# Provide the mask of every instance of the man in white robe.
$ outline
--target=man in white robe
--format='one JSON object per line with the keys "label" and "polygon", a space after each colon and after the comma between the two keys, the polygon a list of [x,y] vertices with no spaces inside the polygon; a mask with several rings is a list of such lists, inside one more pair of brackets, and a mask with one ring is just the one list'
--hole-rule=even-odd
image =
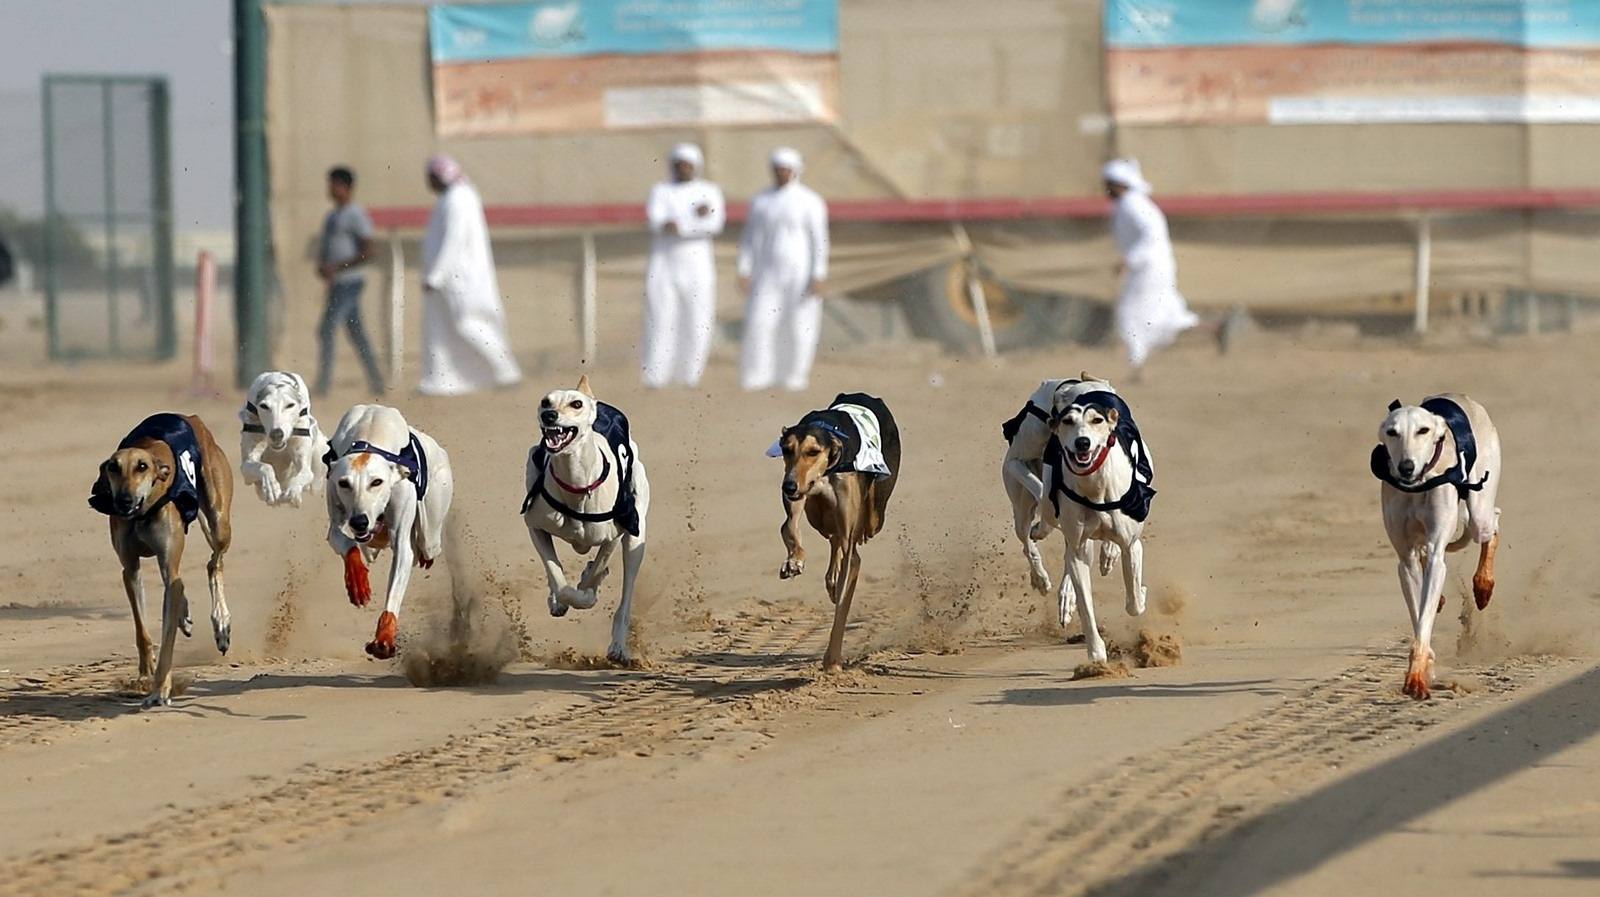
{"label": "man in white robe", "polygon": [[440,154],[429,161],[427,171],[429,187],[439,197],[428,222],[422,249],[424,298],[423,321],[423,377],[418,389],[425,395],[460,395],[491,387],[505,387],[519,382],[522,376],[505,333],[506,325],[481,198],[455,161]]}
{"label": "man in white robe", "polygon": [[669,158],[670,179],[653,186],[647,204],[647,218],[653,237],[647,266],[645,292],[646,303],[642,353],[642,382],[646,387],[660,388],[675,384],[697,386],[704,370],[715,323],[716,279],[713,238],[722,232],[725,221],[724,197],[718,185],[699,177],[704,163],[700,148],[687,142],[674,148]]}
{"label": "man in white robe", "polygon": [[1127,349],[1136,377],[1153,351],[1172,343],[1180,333],[1199,324],[1199,318],[1189,309],[1176,284],[1176,266],[1166,218],[1150,197],[1151,186],[1143,177],[1137,160],[1119,159],[1105,164],[1102,176],[1107,194],[1115,203],[1111,231],[1122,259],[1117,267],[1123,278],[1115,312],[1116,328]]}
{"label": "man in white robe", "polygon": [[770,160],[774,185],[753,198],[739,247],[738,266],[741,288],[748,294],[740,380],[745,390],[764,390],[777,386],[794,391],[806,389],[820,334],[823,290],[827,279],[829,246],[827,205],[819,195],[799,182],[803,162],[798,152],[786,147],[774,151]]}

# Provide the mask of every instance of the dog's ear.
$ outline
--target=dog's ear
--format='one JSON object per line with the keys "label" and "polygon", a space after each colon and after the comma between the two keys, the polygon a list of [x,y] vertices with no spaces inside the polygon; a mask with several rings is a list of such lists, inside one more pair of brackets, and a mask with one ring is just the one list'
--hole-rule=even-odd
{"label": "dog's ear", "polygon": [[577,385],[577,390],[592,399],[595,397],[588,378],[585,374],[580,376],[580,379]]}
{"label": "dog's ear", "polygon": [[288,372],[289,376],[292,378],[296,388],[296,393],[302,410],[310,408],[311,397],[306,383],[302,376],[295,372]]}
{"label": "dog's ear", "polygon": [[1119,411],[1115,408],[1111,408],[1107,410],[1106,416],[1111,425],[1114,427],[1119,423],[1120,419]]}
{"label": "dog's ear", "polygon": [[1392,412],[1402,408],[1402,403],[1397,398],[1388,405],[1388,411]]}
{"label": "dog's ear", "polygon": [[169,480],[172,474],[172,469],[170,465],[157,461],[154,466],[155,472],[155,477],[158,482],[165,482]]}

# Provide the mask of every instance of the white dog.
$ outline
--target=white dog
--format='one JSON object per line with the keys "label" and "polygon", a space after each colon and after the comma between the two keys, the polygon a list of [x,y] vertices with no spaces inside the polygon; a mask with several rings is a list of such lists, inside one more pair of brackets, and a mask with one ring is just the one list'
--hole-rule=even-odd
{"label": "white dog", "polygon": [[[627,637],[636,581],[644,557],[650,492],[645,468],[628,433],[626,418],[617,409],[596,400],[585,375],[574,390],[554,390],[540,401],[541,441],[530,450],[525,472],[526,497],[522,506],[523,519],[548,575],[550,614],[561,617],[570,608],[588,609],[597,603],[597,589],[607,575],[611,556],[620,542],[623,548],[622,598],[613,618],[608,658],[617,663],[631,663]],[[576,588],[568,585],[552,539],[562,539],[582,555],[597,547],[597,554],[586,566]]]}
{"label": "white dog", "polygon": [[329,443],[327,499],[330,547],[344,559],[346,590],[351,603],[364,608],[372,597],[367,567],[384,547],[391,548],[393,553],[385,606],[377,624],[374,640],[366,645],[367,653],[382,660],[395,656],[398,617],[414,564],[428,569],[442,554],[445,522],[453,495],[453,475],[448,454],[432,437],[409,426],[399,411],[386,406],[357,404],[342,417]]}
{"label": "white dog", "polygon": [[320,491],[326,476],[326,465],[323,460],[329,444],[311,411],[310,397],[304,381],[297,373],[270,370],[255,378],[239,416],[241,423],[241,472],[245,483],[254,486],[261,499],[269,505],[289,504],[299,507],[306,490]]}
{"label": "white dog", "polygon": [[[1145,611],[1146,591],[1143,581],[1142,531],[1154,493],[1152,460],[1124,401],[1101,380],[1075,391],[1051,415],[1056,420],[1043,463],[1045,500],[1038,503],[1042,527],[1060,529],[1066,537],[1066,574],[1060,591],[1063,623],[1069,621],[1075,597],[1091,662],[1107,660],[1107,649],[1095,622],[1088,565],[1093,541],[1112,542],[1120,551],[1128,615],[1139,616]],[[1102,550],[1102,568],[1110,566]]]}
{"label": "white dog", "polygon": [[1379,443],[1371,457],[1372,472],[1381,480],[1381,504],[1385,529],[1397,555],[1400,584],[1411,618],[1414,635],[1403,692],[1416,699],[1429,698],[1434,654],[1430,646],[1435,617],[1442,606],[1446,552],[1460,550],[1473,541],[1482,547],[1473,582],[1474,600],[1480,611],[1488,605],[1494,589],[1494,560],[1499,541],[1500,510],[1495,504],[1501,472],[1501,450],[1497,432],[1484,407],[1464,394],[1449,393],[1426,398],[1419,407],[1393,403],[1379,431]]}
{"label": "white dog", "polygon": [[[1036,543],[1048,534],[1049,528],[1042,521],[1041,504],[1045,504],[1044,455],[1055,425],[1078,394],[1094,391],[1114,391],[1109,383],[1085,373],[1078,379],[1054,379],[1042,381],[1019,413],[1001,428],[1008,442],[1002,465],[1002,481],[1013,509],[1015,532],[1028,562],[1031,586],[1041,593],[1048,593],[1052,585]],[[1058,596],[1062,626],[1070,619],[1072,596],[1069,577],[1064,569]],[[1120,554],[1117,545],[1108,541],[1099,543],[1099,566],[1102,575],[1108,574]]]}

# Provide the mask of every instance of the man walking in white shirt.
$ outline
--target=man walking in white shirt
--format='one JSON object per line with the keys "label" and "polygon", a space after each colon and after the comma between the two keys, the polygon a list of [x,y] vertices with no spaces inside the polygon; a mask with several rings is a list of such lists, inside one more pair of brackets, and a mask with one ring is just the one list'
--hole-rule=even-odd
{"label": "man walking in white shirt", "polygon": [[670,179],[653,186],[647,204],[647,217],[653,236],[646,272],[644,331],[642,345],[642,381],[646,387],[660,388],[672,385],[697,386],[702,376],[711,342],[715,318],[716,280],[713,238],[722,232],[725,221],[724,196],[717,185],[700,177],[705,163],[699,147],[686,142],[675,147],[669,157]]}
{"label": "man walking in white shirt", "polygon": [[806,389],[820,334],[823,290],[826,284],[829,247],[827,207],[821,196],[799,182],[803,162],[798,151],[779,147],[770,157],[774,185],[753,198],[739,248],[738,267],[741,287],[748,295],[740,379],[744,390],[763,390],[778,386],[793,391]]}

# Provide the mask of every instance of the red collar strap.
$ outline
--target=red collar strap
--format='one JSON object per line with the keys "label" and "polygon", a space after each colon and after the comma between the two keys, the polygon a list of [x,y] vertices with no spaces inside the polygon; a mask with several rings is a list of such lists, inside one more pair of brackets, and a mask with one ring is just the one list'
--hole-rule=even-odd
{"label": "red collar strap", "polygon": [[1077,470],[1071,462],[1070,454],[1067,459],[1067,466],[1070,472],[1078,476],[1088,476],[1096,472],[1104,463],[1111,449],[1116,444],[1116,435],[1113,431],[1109,436],[1107,441],[1089,467],[1083,470]]}
{"label": "red collar strap", "polygon": [[550,476],[562,490],[570,494],[579,495],[588,495],[597,490],[607,479],[611,471],[609,460],[602,455],[603,468],[597,480],[586,486],[575,486],[564,481],[551,469]]}

